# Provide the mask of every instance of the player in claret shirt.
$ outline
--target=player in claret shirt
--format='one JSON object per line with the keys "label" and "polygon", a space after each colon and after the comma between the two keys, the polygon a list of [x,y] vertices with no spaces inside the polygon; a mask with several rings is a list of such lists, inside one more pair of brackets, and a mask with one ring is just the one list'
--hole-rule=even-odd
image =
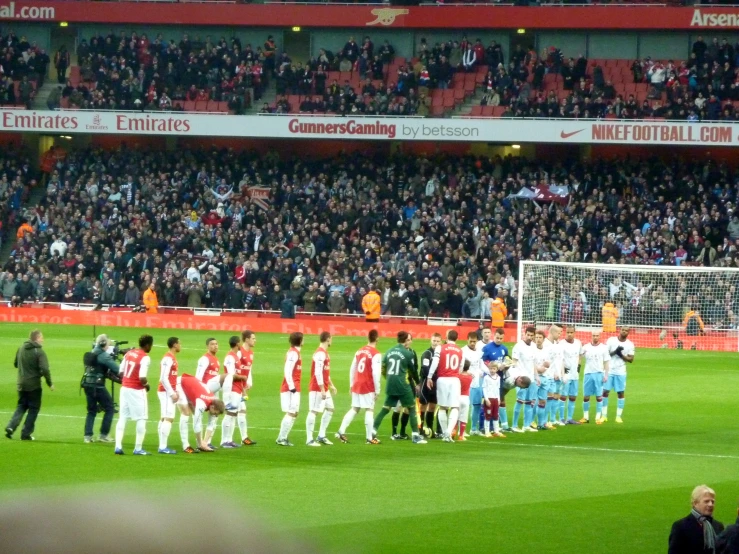
{"label": "player in claret shirt", "polygon": [[[307,446],[333,445],[326,437],[326,432],[334,411],[334,405],[332,395],[335,395],[337,391],[330,379],[330,358],[327,351],[331,345],[332,339],[330,332],[323,331],[319,338],[320,344],[313,356],[311,368],[311,379],[309,385],[309,413],[306,420]],[[316,417],[322,414],[318,437],[314,440],[313,435]]]}
{"label": "player in claret shirt", "polygon": [[[217,399],[213,393],[209,391],[199,379],[189,374],[183,374],[177,381],[176,391],[178,396],[178,404],[181,414],[181,420],[187,421],[192,414],[193,418],[193,425],[200,451],[205,452],[213,452],[202,432],[202,416],[206,411],[210,414],[207,427],[210,431],[211,435],[216,425],[218,415],[224,412],[224,403]],[[182,441],[185,453],[197,453],[190,445],[186,425],[184,432],[181,426]]]}
{"label": "player in claret shirt", "polygon": [[380,391],[381,363],[382,359],[377,347],[377,343],[379,334],[377,330],[371,330],[368,335],[368,344],[357,351],[352,362],[350,370],[350,385],[352,400],[352,407],[344,417],[339,430],[335,437],[345,444],[349,442],[345,431],[362,408],[365,410],[366,443],[375,445],[381,443],[373,434],[373,412],[375,403]]}
{"label": "player in claret shirt", "polygon": [[463,364],[463,354],[461,349],[455,344],[459,334],[454,330],[449,330],[447,334],[447,343],[436,348],[427,381],[428,388],[434,387],[433,378],[438,369],[437,392],[437,401],[440,409],[437,414],[444,438],[444,442],[453,442],[451,435],[458,421],[460,400],[461,384],[459,378],[459,374]]}
{"label": "player in claret shirt", "polygon": [[175,337],[170,337],[167,342],[168,351],[161,360],[160,369],[160,380],[158,388],[158,395],[161,407],[161,419],[158,427],[159,437],[159,447],[158,452],[161,454],[176,454],[176,450],[168,449],[168,439],[175,416],[176,404],[178,397],[175,389],[178,375],[178,366],[176,355],[180,352],[181,348],[179,339]]}
{"label": "player in claret shirt", "polygon": [[300,351],[303,343],[303,333],[299,332],[293,332],[289,338],[290,347],[286,355],[286,359],[284,367],[284,378],[282,383],[280,396],[282,410],[285,414],[280,426],[280,430],[276,443],[281,446],[294,446],[288,439],[291,430],[299,413],[300,403],[300,383],[302,370],[301,353]]}
{"label": "player in claret shirt", "polygon": [[153,337],[149,335],[142,335],[139,339],[139,348],[133,349],[127,353],[122,360],[120,373],[122,377],[119,400],[119,419],[116,426],[115,449],[114,454],[123,455],[122,442],[126,424],[129,419],[136,421],[136,440],[133,455],[150,455],[143,448],[143,444],[148,416],[148,404],[146,394],[150,388],[147,377],[151,361],[149,355],[153,342]]}

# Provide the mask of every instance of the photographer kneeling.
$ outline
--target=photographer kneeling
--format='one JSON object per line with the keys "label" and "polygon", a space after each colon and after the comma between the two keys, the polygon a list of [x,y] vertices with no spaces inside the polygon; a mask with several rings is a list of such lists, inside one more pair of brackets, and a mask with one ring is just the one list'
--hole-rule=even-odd
{"label": "photographer kneeling", "polygon": [[93,428],[99,405],[104,414],[100,430],[99,442],[111,442],[115,441],[108,436],[110,431],[115,411],[114,403],[110,393],[106,388],[106,378],[118,383],[121,383],[119,365],[108,351],[109,339],[104,333],[96,339],[95,345],[92,351],[85,353],[83,359],[85,370],[81,385],[85,392],[87,400],[87,415],[85,424],[84,439],[85,444],[94,442],[93,435]]}

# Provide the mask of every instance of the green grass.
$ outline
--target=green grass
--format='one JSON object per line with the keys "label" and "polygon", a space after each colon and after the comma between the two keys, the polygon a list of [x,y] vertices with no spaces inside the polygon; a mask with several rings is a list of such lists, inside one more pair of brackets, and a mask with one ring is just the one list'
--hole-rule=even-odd
{"label": "green grass", "polygon": [[[72,486],[137,489],[153,494],[170,493],[185,484],[214,492],[217,498],[233,498],[234,483],[241,483],[243,502],[284,534],[307,539],[332,552],[378,552],[411,549],[469,552],[491,549],[496,552],[649,553],[665,551],[671,522],[689,512],[689,493],[696,484],[705,483],[717,489],[717,517],[728,524],[734,520],[739,489],[739,443],[735,429],[735,391],[739,389],[738,355],[685,351],[639,350],[629,375],[624,425],[614,425],[615,397],[612,401],[609,424],[561,428],[554,432],[511,436],[505,440],[470,439],[467,443],[415,445],[386,440],[378,447],[364,446],[362,417],[354,419],[350,444],[312,449],[304,447],[304,411],[290,435],[296,448],[278,448],[274,443],[281,417],[278,394],[287,337],[260,333],[256,348],[253,386],[249,402],[250,435],[260,443],[256,447],[196,456],[114,457],[112,445],[82,444],[85,401],[78,393],[82,355],[91,342],[92,328],[50,325],[43,329],[57,392],[46,391],[33,443],[3,440],[0,444],[0,498],[4,502],[23,491]],[[0,416],[3,428],[15,405],[13,354],[32,327],[6,323],[0,327]],[[332,349],[332,377],[339,390],[329,436],[333,436],[349,406],[348,369],[354,351],[364,343],[360,338],[335,337]],[[179,356],[180,371],[193,373],[196,361],[204,350],[205,332],[178,331],[184,349]],[[158,399],[150,392],[150,419],[145,447],[156,452]],[[156,342],[151,356],[157,369],[169,331],[151,330]],[[134,342],[143,329],[97,329],[115,338]],[[317,344],[317,337],[307,337],[303,358],[308,361]],[[179,435],[175,425],[169,445],[179,449]],[[125,446],[131,451],[134,429],[130,422]],[[217,334],[223,356],[228,334]],[[389,416],[379,433],[388,440]],[[379,348],[386,351],[393,341],[382,340]]]}

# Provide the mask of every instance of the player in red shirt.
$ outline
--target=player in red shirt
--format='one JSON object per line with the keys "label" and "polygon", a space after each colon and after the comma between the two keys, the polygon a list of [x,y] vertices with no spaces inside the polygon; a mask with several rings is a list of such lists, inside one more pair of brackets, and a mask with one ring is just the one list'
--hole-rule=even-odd
{"label": "player in red shirt", "polygon": [[[209,414],[208,428],[215,428],[218,415],[223,413],[225,408],[223,402],[215,397],[198,378],[188,374],[184,374],[177,379],[176,391],[178,395],[178,404],[181,414],[181,418],[188,418],[193,415],[193,427],[198,443],[199,449],[204,452],[213,452],[202,432],[202,417],[206,410]],[[183,437],[183,445],[185,453],[194,453],[196,452],[189,444],[188,437],[186,433]]]}
{"label": "player in red shirt", "polygon": [[429,372],[427,383],[427,388],[434,388],[433,376],[438,370],[437,389],[437,404],[439,408],[437,417],[441,427],[445,442],[454,442],[450,435],[458,422],[461,388],[459,373],[463,366],[463,352],[456,344],[458,336],[457,330],[448,330],[447,335],[447,343],[436,348]]}
{"label": "player in red shirt", "polygon": [[153,345],[153,337],[149,335],[142,335],[139,339],[139,348],[130,350],[123,358],[120,368],[120,374],[122,378],[119,400],[119,417],[116,427],[115,449],[114,454],[123,455],[122,442],[126,424],[129,419],[136,421],[136,440],[133,455],[150,455],[143,448],[143,444],[148,416],[148,405],[146,395],[150,388],[147,378],[149,366],[151,361],[148,355]]}
{"label": "player in red shirt", "polygon": [[[460,375],[460,411],[459,424],[458,441],[466,441],[465,433],[466,429],[469,409],[469,401],[471,384],[475,376],[469,372],[470,366],[469,360],[463,360],[463,369]],[[474,334],[476,340],[476,332],[471,333]]]}
{"label": "player in red shirt", "polygon": [[[333,445],[331,441],[327,439],[326,432],[334,411],[334,405],[332,395],[336,395],[337,391],[330,379],[330,358],[328,354],[328,349],[331,345],[332,339],[330,332],[323,331],[319,338],[320,344],[313,356],[311,368],[311,377],[309,385],[309,404],[310,410],[306,420],[307,446]],[[320,428],[317,438],[313,441],[313,433],[317,414],[322,414]]]}
{"label": "player in red shirt", "polygon": [[196,372],[196,377],[203,383],[204,383],[210,392],[215,393],[219,391],[225,384],[226,375],[221,375],[220,370],[220,364],[216,356],[219,344],[215,338],[208,338],[206,341],[207,351],[198,361]]}
{"label": "player in red shirt", "polygon": [[223,399],[226,409],[226,414],[223,419],[222,430],[222,439],[221,446],[225,448],[236,448],[240,446],[233,442],[233,435],[238,414],[244,405],[243,396],[245,384],[251,387],[250,371],[246,371],[243,365],[241,340],[240,336],[232,336],[229,340],[230,350],[224,359],[224,367],[226,371],[226,378],[223,385]]}
{"label": "player in red shirt", "polygon": [[373,329],[368,333],[368,344],[357,351],[352,362],[350,370],[350,385],[352,401],[352,406],[343,419],[336,437],[343,443],[349,443],[346,434],[346,430],[361,409],[365,409],[366,444],[380,444],[379,440],[373,436],[374,405],[380,392],[381,363],[382,359],[381,355],[377,349],[377,343],[379,335],[378,331]]}
{"label": "player in red shirt", "polygon": [[[161,407],[161,417],[158,428],[159,436],[159,447],[158,452],[161,454],[176,454],[176,450],[168,449],[168,439],[175,416],[175,409],[178,398],[176,391],[176,384],[178,373],[178,365],[176,356],[181,350],[181,346],[178,338],[174,337],[170,337],[167,342],[169,350],[162,359],[160,365],[160,376],[158,390],[158,395]],[[185,423],[185,431],[188,427]]]}
{"label": "player in red shirt", "polygon": [[284,367],[284,377],[281,388],[281,407],[285,415],[281,423],[280,430],[276,443],[281,446],[294,446],[288,439],[290,430],[291,430],[299,413],[300,401],[300,383],[302,368],[300,352],[303,342],[303,333],[299,332],[292,332],[289,338],[290,349],[288,350]]}

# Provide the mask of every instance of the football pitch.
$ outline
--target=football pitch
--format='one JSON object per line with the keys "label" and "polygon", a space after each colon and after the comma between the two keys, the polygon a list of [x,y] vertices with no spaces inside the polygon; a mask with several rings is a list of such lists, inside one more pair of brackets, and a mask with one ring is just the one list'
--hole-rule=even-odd
{"label": "football pitch", "polygon": [[[364,445],[363,417],[357,417],[349,430],[351,443],[315,448],[304,447],[310,357],[318,344],[317,336],[307,336],[303,348],[303,387],[301,413],[290,436],[295,448],[278,447],[275,442],[282,415],[278,396],[288,337],[257,333],[254,364],[254,385],[249,394],[249,434],[259,445],[209,454],[132,457],[134,424],[128,422],[124,457],[113,456],[113,444],[83,444],[85,397],[79,393],[82,354],[91,347],[93,328],[78,326],[44,326],[43,330],[56,392],[46,389],[33,443],[0,438],[0,502],[20,498],[30,491],[44,494],[72,486],[87,491],[137,490],[156,497],[190,489],[214,493],[216,498],[238,500],[280,534],[331,552],[474,551],[560,553],[664,553],[671,523],[689,512],[689,494],[695,485],[705,483],[717,490],[716,518],[727,524],[734,522],[739,491],[739,440],[735,398],[739,387],[739,354],[640,349],[630,366],[623,425],[615,424],[615,394],[611,401],[608,424],[590,424],[499,439],[471,438],[466,443],[413,445],[408,441],[390,442],[390,415],[379,430],[380,446]],[[116,340],[129,340],[132,346],[144,331],[154,336],[151,373],[156,375],[169,335],[181,338],[180,373],[192,373],[210,335],[219,339],[221,361],[227,350],[229,333],[125,328],[96,328]],[[25,324],[0,325],[0,421],[4,428],[16,403],[14,353],[33,327]],[[360,338],[334,337],[331,355],[332,378],[339,391],[328,435],[331,440],[349,406],[348,373],[353,353],[366,342]],[[144,448],[156,453],[159,401],[153,389],[149,394],[149,420]],[[176,423],[169,438],[171,448],[181,449]],[[396,342],[381,338],[379,348],[382,353]],[[419,354],[429,345],[419,339],[413,346]],[[508,393],[509,415],[515,395]],[[583,415],[579,398],[575,418]],[[220,442],[220,423],[213,443]]]}

